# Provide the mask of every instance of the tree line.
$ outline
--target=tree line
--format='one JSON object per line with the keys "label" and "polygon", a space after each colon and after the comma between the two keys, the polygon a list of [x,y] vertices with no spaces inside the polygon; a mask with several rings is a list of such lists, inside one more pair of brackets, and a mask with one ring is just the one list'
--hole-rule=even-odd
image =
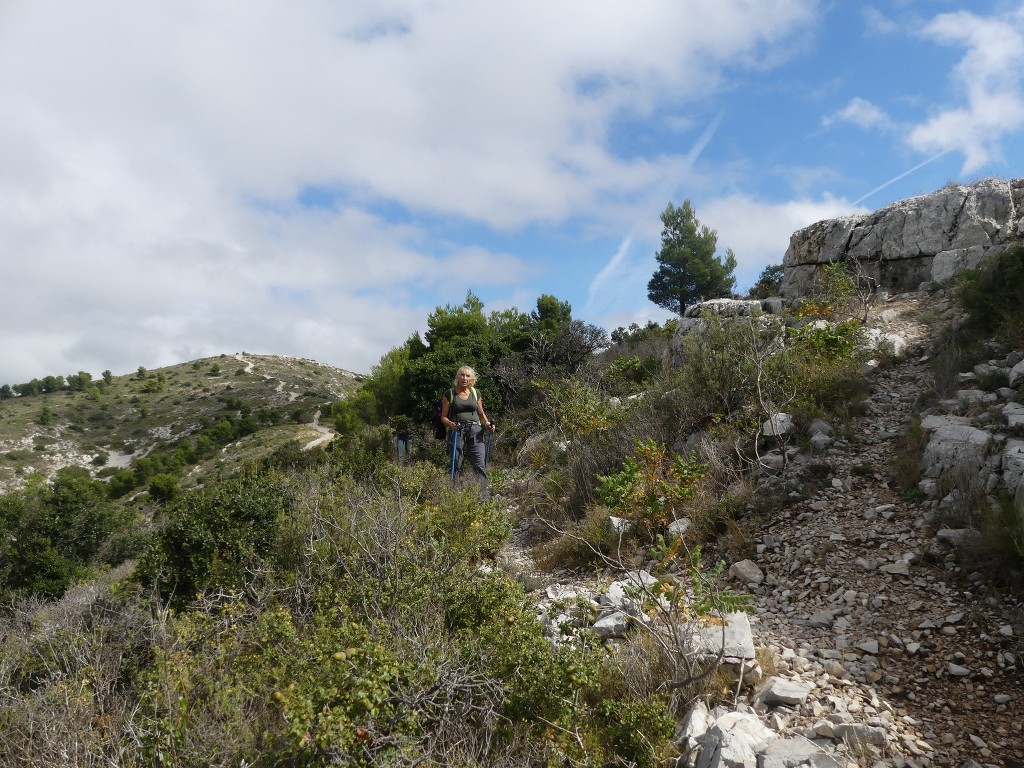
{"label": "tree line", "polygon": [[42,395],[62,391],[84,392],[92,386],[102,389],[113,381],[113,375],[110,370],[105,370],[100,380],[94,380],[91,373],[83,371],[65,376],[57,375],[48,375],[41,378],[34,378],[28,382],[13,385],[3,384],[0,388],[0,400],[10,399],[17,396],[25,397]]}

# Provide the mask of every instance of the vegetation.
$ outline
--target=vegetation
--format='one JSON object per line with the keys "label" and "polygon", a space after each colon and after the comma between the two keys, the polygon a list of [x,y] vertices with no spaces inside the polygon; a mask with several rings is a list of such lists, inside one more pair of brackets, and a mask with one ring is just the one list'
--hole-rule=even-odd
{"label": "vegetation", "polygon": [[[695,653],[684,626],[747,607],[744,598],[720,587],[722,536],[737,527],[750,469],[777,447],[762,437],[760,424],[784,407],[801,422],[820,415],[843,415],[858,393],[859,325],[842,316],[844,296],[832,289],[786,319],[703,317],[706,331],[680,340],[675,370],[665,365],[676,322],[604,331],[573,318],[570,304],[545,294],[532,312],[491,312],[470,291],[461,305],[439,307],[427,317],[427,329],[385,355],[357,391],[328,385],[302,360],[268,387],[255,375],[222,359],[117,377],[40,395],[54,423],[79,424],[92,443],[83,468],[34,477],[0,500],[2,595],[0,670],[0,764],[235,765],[658,765],[675,756],[672,740],[678,717],[708,688],[713,665]],[[510,510],[545,521],[537,552],[551,564],[592,566],[628,578],[642,563],[653,575],[630,582],[630,596],[647,618],[614,648],[583,627],[552,644],[520,579],[494,565],[514,525]],[[440,443],[423,438],[433,404],[461,364],[472,364],[503,442],[489,499],[450,484]],[[305,450],[296,437],[317,408],[331,419],[339,435],[328,447]],[[42,404],[18,394],[3,402],[4,417],[36,431]],[[687,202],[678,212],[706,250],[715,233],[699,227]],[[394,458],[394,436],[412,434],[414,454],[399,465]],[[129,467],[107,466],[111,450],[126,454],[145,445]],[[7,463],[22,466],[33,451],[7,453]],[[685,516],[692,524],[686,534],[674,525]],[[297,396],[281,397],[277,382]]]}
{"label": "vegetation", "polygon": [[690,303],[731,295],[735,285],[734,271],[737,261],[730,248],[723,259],[715,256],[718,233],[699,222],[689,200],[685,200],[679,209],[670,202],[661,216],[663,224],[662,246],[656,257],[659,266],[648,284],[648,296],[651,301],[682,316]]}
{"label": "vegetation", "polygon": [[784,276],[784,266],[781,264],[766,266],[761,272],[757,281],[751,289],[749,293],[751,298],[758,299],[763,299],[780,295],[781,287]]}
{"label": "vegetation", "polygon": [[[1024,242],[1017,241],[1005,250],[987,258],[977,268],[963,272],[959,277],[957,294],[959,305],[965,316],[961,323],[949,326],[940,333],[932,360],[934,388],[933,397],[950,397],[959,387],[959,373],[970,369],[976,364],[1024,347],[1024,314],[1020,311],[1024,301]],[[953,503],[944,510],[945,522],[951,526],[972,528],[978,535],[967,541],[963,556],[975,568],[987,572],[993,579],[1018,589],[1024,584],[1024,509],[1015,499],[987,494],[976,472],[965,472],[963,477],[953,472],[941,490]]]}
{"label": "vegetation", "polygon": [[[325,410],[357,389],[360,383],[354,375],[309,361],[247,354],[241,357],[250,364],[250,373],[210,376],[209,371],[218,363],[227,371],[227,355],[152,371],[144,369],[122,377],[105,370],[99,379],[80,373],[85,389],[66,389],[26,396],[10,391],[10,397],[0,400],[0,444],[16,446],[30,434],[34,442],[46,441],[46,450],[22,453],[15,447],[16,460],[0,452],[0,492],[21,489],[33,472],[52,478],[70,455],[81,466],[103,466],[97,477],[108,479],[112,497],[129,500],[150,489],[154,477],[170,475],[183,488],[195,486],[211,473],[230,474],[243,464],[313,431],[306,427],[318,410]],[[226,453],[220,453],[228,445],[234,446]]]}

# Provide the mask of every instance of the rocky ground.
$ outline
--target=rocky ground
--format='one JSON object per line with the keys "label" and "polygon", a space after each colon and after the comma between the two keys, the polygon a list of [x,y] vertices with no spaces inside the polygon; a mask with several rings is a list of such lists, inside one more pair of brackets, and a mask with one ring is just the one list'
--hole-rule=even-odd
{"label": "rocky ground", "polygon": [[[758,716],[777,736],[821,744],[830,757],[813,765],[919,766],[1024,766],[1024,639],[1024,609],[1019,599],[996,590],[945,544],[930,500],[910,500],[889,485],[890,469],[900,457],[901,441],[930,374],[924,358],[926,330],[919,320],[947,308],[931,299],[926,313],[916,297],[903,297],[875,307],[871,324],[884,331],[898,333],[909,343],[905,358],[874,372],[865,415],[806,461],[814,463],[813,481],[792,491],[791,503],[768,515],[752,533],[757,554],[743,586],[754,595],[756,608],[750,619],[755,641],[775,667],[764,672],[795,684],[799,693],[791,702],[767,706],[750,691],[733,704],[738,711]],[[566,573],[540,575],[521,546],[506,554],[513,567],[549,584],[548,595],[570,583],[574,591],[600,593],[601,583],[584,585]]]}
{"label": "rocky ground", "polygon": [[828,733],[828,715],[845,713],[880,731],[867,763],[964,766],[968,761],[1003,766],[1024,765],[1024,681],[1020,672],[1024,619],[1019,602],[996,591],[942,544],[929,520],[930,503],[911,503],[890,488],[884,472],[897,459],[898,439],[907,426],[927,371],[924,362],[912,359],[875,373],[870,414],[860,420],[851,439],[838,440],[817,458],[828,470],[825,486],[774,516],[758,535],[756,562],[766,577],[754,590],[757,606],[754,628],[758,642],[779,649],[783,674],[815,685],[801,710],[785,714],[786,726],[804,731]]}

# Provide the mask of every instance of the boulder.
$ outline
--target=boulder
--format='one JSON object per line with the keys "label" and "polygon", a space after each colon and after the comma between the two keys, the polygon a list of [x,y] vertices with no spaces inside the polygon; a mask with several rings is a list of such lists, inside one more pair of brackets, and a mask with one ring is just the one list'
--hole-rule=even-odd
{"label": "boulder", "polygon": [[965,423],[948,418],[944,421],[939,418],[932,417],[922,421],[922,427],[927,430],[934,428],[922,457],[922,466],[924,477],[930,479],[967,477],[972,478],[987,473],[989,454],[993,444],[993,436],[987,432]]}
{"label": "boulder", "polygon": [[1016,505],[1019,510],[1024,503],[1024,440],[1018,439],[1007,439],[1001,458],[1002,476],[1002,483],[1009,494],[1013,496]]}
{"label": "boulder", "polygon": [[818,222],[795,232],[783,260],[784,274],[780,293],[787,299],[808,294],[824,264],[856,259],[878,289],[896,293],[919,290],[923,283],[941,282],[979,264],[986,255],[1002,249],[1017,235],[1024,233],[1021,213],[1024,202],[1024,179],[1011,180],[988,179],[969,185],[950,184],[934,193],[899,201],[867,215],[847,217]]}
{"label": "boulder", "polygon": [[767,438],[774,438],[779,439],[784,438],[792,434],[796,431],[796,423],[790,414],[781,412],[772,414],[762,425],[762,433]]}
{"label": "boulder", "polygon": [[1019,362],[1010,369],[1008,380],[1010,388],[1019,388],[1024,382],[1024,361]]}
{"label": "boulder", "polygon": [[761,723],[755,714],[743,712],[730,712],[720,716],[709,729],[702,740],[700,754],[696,763],[696,768],[756,768],[758,754],[768,741],[778,738],[776,733]]}
{"label": "boulder", "polygon": [[618,638],[624,637],[628,628],[629,616],[624,612],[620,610],[613,610],[603,615],[597,620],[593,626],[593,630],[603,639]]}

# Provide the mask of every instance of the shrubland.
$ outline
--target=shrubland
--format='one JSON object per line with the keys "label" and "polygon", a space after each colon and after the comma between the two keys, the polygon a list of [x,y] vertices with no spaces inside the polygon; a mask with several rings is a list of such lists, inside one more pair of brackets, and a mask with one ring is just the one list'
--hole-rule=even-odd
{"label": "shrubland", "polygon": [[[386,354],[357,392],[330,409],[339,435],[325,450],[286,445],[218,481],[153,497],[150,519],[120,518],[116,502],[100,492],[88,511],[75,506],[62,520],[86,521],[93,537],[68,548],[50,531],[53,568],[6,578],[0,661],[0,763],[14,765],[467,765],[655,765],[674,754],[671,741],[678,716],[710,683],[710,666],[695,655],[682,625],[744,607],[744,601],[717,584],[726,547],[743,547],[743,529],[767,504],[751,494],[753,476],[769,471],[766,456],[786,449],[763,434],[762,424],[784,410],[802,424],[821,416],[843,424],[861,393],[859,322],[839,316],[855,301],[855,275],[837,270],[827,291],[787,316],[705,317],[706,331],[678,340],[676,368],[666,365],[675,323],[604,331],[572,318],[569,304],[545,295],[530,314],[513,310],[485,315],[479,298],[434,310],[425,333]],[[521,576],[494,566],[513,526],[530,518],[535,558],[546,564],[592,568],[595,574],[651,572],[632,593],[646,618],[629,640],[610,646],[585,629],[558,644],[545,635]],[[427,437],[429,412],[459,365],[469,363],[481,373],[479,389],[499,427],[489,498],[449,482],[442,442]],[[68,483],[90,500],[94,481],[71,472],[50,487],[41,485],[2,499],[5,530],[27,530],[48,515],[65,514]],[[118,536],[133,536],[136,563],[109,570],[125,558],[96,558]],[[413,434],[414,454],[400,465],[392,453],[397,434]],[[685,517],[689,530],[671,527]]]}

